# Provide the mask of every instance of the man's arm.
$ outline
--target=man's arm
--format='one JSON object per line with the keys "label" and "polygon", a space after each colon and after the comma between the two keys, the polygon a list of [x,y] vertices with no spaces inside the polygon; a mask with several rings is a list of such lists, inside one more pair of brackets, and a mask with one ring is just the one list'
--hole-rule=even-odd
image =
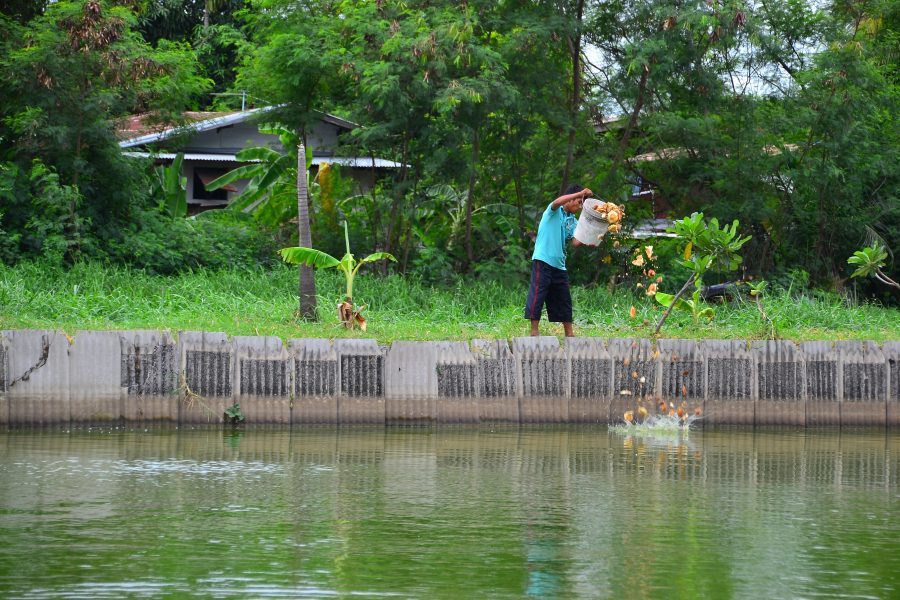
{"label": "man's arm", "polygon": [[551,205],[554,210],[571,201],[577,199],[582,199],[593,196],[592,190],[586,188],[578,192],[561,196],[555,199]]}

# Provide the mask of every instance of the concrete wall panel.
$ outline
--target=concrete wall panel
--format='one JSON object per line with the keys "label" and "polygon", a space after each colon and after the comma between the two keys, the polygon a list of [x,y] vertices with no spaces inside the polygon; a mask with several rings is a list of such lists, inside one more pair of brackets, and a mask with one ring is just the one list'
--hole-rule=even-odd
{"label": "concrete wall panel", "polygon": [[887,413],[888,379],[887,366],[884,353],[874,342],[841,341],[836,343],[836,348],[839,352],[839,362],[841,374],[842,401],[841,406],[841,426],[885,426]]}
{"label": "concrete wall panel", "polygon": [[513,338],[512,351],[506,340],[474,340],[470,346],[465,342],[398,342],[388,349],[371,340],[290,340],[288,350],[277,337],[228,337],[223,333],[182,332],[177,345],[165,331],[84,331],[71,338],[55,331],[11,330],[0,334],[0,426],[135,422],[160,419],[186,423],[221,423],[223,410],[238,400],[249,423],[446,423],[481,422],[544,423],[621,421],[623,412],[643,406],[655,415],[658,402],[686,403],[688,413],[702,403],[705,424],[900,426],[900,342],[808,342],[800,346],[784,341],[720,341],[660,340],[655,348],[649,340],[582,338],[529,337]]}
{"label": "concrete wall panel", "polygon": [[127,422],[145,421],[164,421],[177,422],[179,417],[178,386],[177,345],[168,332],[144,330],[119,331],[120,355],[120,384],[124,393],[122,412]]}
{"label": "concrete wall panel", "polygon": [[840,373],[840,353],[833,342],[825,341],[804,342],[801,346],[805,360],[806,372],[806,400],[807,412],[806,425],[811,426],[835,426],[841,424]]}
{"label": "concrete wall panel", "polygon": [[430,422],[436,420],[436,400],[438,393],[436,366],[439,355],[439,342],[421,342],[399,341],[392,344],[385,357],[385,418],[388,423],[401,423]]}
{"label": "concrete wall panel", "polygon": [[292,416],[292,423],[317,424],[336,424],[338,420],[337,372],[338,374],[337,355],[329,339],[293,339],[289,341],[288,347],[294,363],[294,392]]}
{"label": "concrete wall panel", "polygon": [[121,354],[120,333],[113,331],[77,331],[69,347],[69,385],[70,419],[73,424],[116,424],[124,418],[123,407],[125,394],[121,385]]}
{"label": "concrete wall panel", "polygon": [[613,376],[613,361],[602,338],[567,338],[565,348],[569,360],[570,380],[570,390],[568,414],[569,422],[578,423],[609,423]]}
{"label": "concrete wall panel", "polygon": [[801,349],[791,342],[785,341],[757,341],[752,344],[757,359],[758,391],[755,425],[779,425],[804,426],[806,422],[806,407],[804,381],[805,375],[804,355]]}
{"label": "concrete wall panel", "polygon": [[900,341],[891,341],[883,344],[882,351],[885,358],[886,372],[888,380],[887,399],[887,425],[890,427],[900,426]]}
{"label": "concrete wall panel", "polygon": [[6,339],[0,332],[0,427],[6,427],[9,423],[9,403],[6,394],[11,377],[9,367],[9,353]]}
{"label": "concrete wall panel", "polygon": [[236,397],[247,423],[262,423],[289,424],[291,420],[291,372],[292,362],[280,337],[271,337],[235,336],[232,341],[236,358],[238,383],[234,386],[238,393]]}
{"label": "concrete wall panel", "polygon": [[362,423],[385,424],[385,353],[375,340],[357,339],[339,339],[334,341],[338,362],[338,378],[339,384],[338,419],[339,423]]}
{"label": "concrete wall panel", "polygon": [[68,424],[71,418],[69,398],[69,369],[68,340],[64,333],[45,330],[7,330],[2,332],[7,350],[8,371],[5,396],[8,404],[8,420],[11,425],[37,425]]}
{"label": "concrete wall panel", "polygon": [[625,411],[636,409],[639,404],[651,409],[656,403],[659,393],[657,388],[660,381],[659,369],[660,371],[659,352],[653,348],[650,340],[613,338],[609,340],[608,349],[613,361],[613,388],[610,409],[610,419],[612,423],[621,422]]}
{"label": "concrete wall panel", "polygon": [[699,345],[706,364],[706,397],[704,403],[702,425],[712,425],[726,423],[745,425],[754,425],[755,419],[757,381],[756,368],[756,358],[746,341],[736,340],[702,340]]}
{"label": "concrete wall panel", "polygon": [[661,366],[661,381],[660,390],[663,398],[677,405],[681,401],[686,401],[692,404],[701,404],[705,396],[705,377],[704,360],[698,344],[695,340],[659,339],[658,344]]}
{"label": "concrete wall panel", "polygon": [[224,410],[234,402],[236,373],[233,346],[226,334],[219,332],[204,332],[186,331],[180,333],[178,345],[184,384],[181,394],[181,402],[179,406],[179,419],[181,423],[188,424],[220,423],[223,419]]}
{"label": "concrete wall panel", "polygon": [[435,412],[437,421],[443,423],[466,423],[477,422],[479,418],[477,364],[474,356],[466,342],[437,342],[438,357],[435,366],[437,399]]}
{"label": "concrete wall panel", "polygon": [[480,392],[479,401],[479,419],[483,422],[519,422],[520,416],[518,393],[519,386],[518,373],[512,353],[506,340],[477,340],[472,340],[472,350],[477,362],[477,388]]}
{"label": "concrete wall panel", "polygon": [[519,374],[520,418],[522,423],[563,423],[568,421],[568,402],[569,374],[567,353],[560,347],[559,340],[553,336],[535,336],[513,338],[512,351]]}

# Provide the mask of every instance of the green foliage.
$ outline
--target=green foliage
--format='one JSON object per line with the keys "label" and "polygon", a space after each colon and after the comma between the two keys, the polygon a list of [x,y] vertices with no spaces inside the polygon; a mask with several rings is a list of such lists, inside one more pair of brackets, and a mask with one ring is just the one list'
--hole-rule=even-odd
{"label": "green foliage", "polygon": [[231,266],[247,268],[274,263],[273,255],[282,241],[269,230],[262,228],[248,216],[232,215],[222,211],[210,211],[192,219],[172,219],[155,208],[138,211],[135,220],[116,239],[108,241],[108,255],[111,260],[147,270],[152,273],[169,274],[200,268],[222,268]]}
{"label": "green foliage", "polygon": [[848,263],[857,267],[850,277],[866,277],[873,276],[884,267],[888,255],[885,249],[878,244],[874,244],[857,251],[847,260]]}
{"label": "green foliage", "polygon": [[11,209],[0,216],[0,225],[9,230],[2,245],[3,259],[7,262],[14,262],[19,255],[40,255],[59,264],[71,263],[85,256],[96,254],[96,242],[88,233],[90,222],[80,214],[84,198],[76,186],[61,185],[58,174],[37,159],[26,172],[13,163],[0,163],[0,198],[5,206]]}
{"label": "green foliage", "polygon": [[717,219],[713,218],[706,222],[703,213],[694,213],[690,216],[676,221],[667,231],[674,233],[686,242],[684,258],[681,264],[695,273],[699,281],[707,271],[722,272],[730,272],[736,270],[743,260],[738,253],[743,245],[751,238],[737,235],[738,220],[734,220],[731,226],[720,227]]}
{"label": "green foliage", "polygon": [[185,46],[162,39],[154,49],[134,33],[135,17],[131,10],[118,4],[93,1],[57,1],[22,27],[10,29],[0,40],[0,83],[4,90],[4,101],[0,106],[0,135],[4,158],[17,165],[19,172],[14,203],[28,217],[6,215],[3,226],[19,237],[22,255],[49,254],[71,263],[83,256],[103,256],[145,206],[148,187],[141,165],[121,154],[114,132],[116,118],[130,113],[151,111],[160,118],[178,113],[209,84],[198,73],[192,51]]}
{"label": "green foliage", "polygon": [[[373,191],[360,195],[347,179],[324,190],[312,181],[309,232],[320,250],[339,257],[341,243],[335,227],[344,218],[358,244],[397,256],[398,262],[377,265],[383,275],[394,269],[437,283],[456,273],[510,283],[523,280],[538,218],[559,190],[572,150],[569,176],[611,198],[626,197],[636,179],[654,184],[654,203],[628,200],[629,227],[641,217],[699,212],[727,224],[737,219],[752,238],[740,248],[747,272],[798,289],[798,264],[809,276],[802,286],[842,287],[853,271],[842,261],[867,240],[879,238],[886,249],[900,247],[898,88],[898,4],[884,0],[838,3],[635,0],[611,2],[401,2],[396,0],[219,2],[166,0],[134,3],[69,1],[12,3],[0,18],[0,78],[5,94],[0,110],[0,162],[4,164],[0,259],[10,262],[47,253],[68,264],[81,259],[122,260],[169,272],[182,265],[219,264],[215,257],[188,248],[189,228],[155,224],[142,165],[122,158],[113,133],[116,118],[141,111],[163,120],[190,109],[235,107],[243,90],[251,100],[285,107],[273,117],[288,134],[309,132],[320,111],[333,112],[364,125],[340,136],[340,154],[392,158],[404,167],[353,172],[355,177],[375,180]],[[296,158],[259,150],[241,156],[259,161],[240,173],[256,180],[230,212],[249,211],[266,233],[297,218]],[[632,281],[626,237],[620,246],[572,252],[569,269],[572,283],[617,285]],[[703,257],[674,258],[673,242],[654,241],[667,282],[691,276]],[[573,62],[572,50],[578,42],[592,44],[591,65]],[[244,252],[216,238],[209,238],[244,262],[265,244]],[[30,178],[37,158],[57,179]],[[853,288],[894,303],[871,282]],[[889,262],[880,273],[895,281],[897,265]],[[139,259],[122,249],[133,238]]]}
{"label": "green foliage", "polygon": [[80,215],[80,208],[84,200],[77,186],[60,185],[58,175],[39,162],[35,162],[29,176],[33,188],[37,193],[31,197],[32,214],[25,225],[25,229],[35,240],[41,240],[41,254],[58,262],[73,262],[79,259],[86,241],[84,233],[89,222]]}
{"label": "green foliage", "polygon": [[768,286],[768,282],[764,280],[760,280],[748,283],[749,292],[752,297],[758,300],[763,297],[766,292]]}
{"label": "green foliage", "polygon": [[695,280],[694,283],[695,289],[690,298],[680,297],[676,299],[675,295],[658,292],[654,296],[657,302],[663,306],[670,307],[674,304],[675,308],[689,313],[692,317],[695,324],[699,323],[700,317],[704,317],[710,320],[714,318],[714,312],[712,308],[705,305],[701,298],[702,282]]}
{"label": "green foliage", "polygon": [[[639,98],[645,99],[638,117],[639,129],[627,144],[621,129],[610,129],[599,151],[609,157],[622,150],[628,169],[604,185],[616,188],[626,176],[652,180],[661,199],[683,214],[700,210],[723,221],[738,218],[754,237],[744,250],[750,270],[758,274],[805,264],[815,283],[836,282],[842,256],[849,254],[870,227],[894,245],[898,240],[898,129],[893,123],[898,104],[895,43],[899,12],[894,2],[838,3],[824,7],[812,2],[767,3],[751,6],[739,3],[692,0],[675,5],[664,0],[598,3],[588,23],[587,34],[600,49],[598,95],[608,106],[635,107]],[[644,161],[647,152],[660,153],[666,160]]]}
{"label": "green foliage", "polygon": [[235,401],[230,407],[226,408],[223,414],[224,420],[227,423],[236,424],[244,421],[245,417],[242,411],[240,404]]}
{"label": "green foliage", "polygon": [[900,289],[900,285],[884,273],[883,269],[888,256],[887,251],[880,244],[876,243],[856,252],[847,260],[849,264],[857,266],[856,270],[852,273],[851,277],[873,277],[883,284]]}

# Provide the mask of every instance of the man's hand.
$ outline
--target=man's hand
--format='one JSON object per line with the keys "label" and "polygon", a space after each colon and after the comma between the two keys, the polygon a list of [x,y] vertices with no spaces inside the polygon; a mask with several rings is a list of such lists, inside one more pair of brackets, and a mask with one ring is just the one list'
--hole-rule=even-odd
{"label": "man's hand", "polygon": [[586,188],[581,191],[582,197],[583,198],[588,198],[593,196],[593,192],[590,189]]}

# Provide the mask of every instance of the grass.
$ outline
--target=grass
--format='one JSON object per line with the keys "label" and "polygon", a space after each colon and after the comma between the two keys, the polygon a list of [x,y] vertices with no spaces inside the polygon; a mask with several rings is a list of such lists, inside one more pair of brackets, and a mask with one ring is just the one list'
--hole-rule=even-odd
{"label": "grass", "polygon": [[[368,332],[348,331],[338,324],[335,307],[345,288],[341,274],[330,271],[318,272],[319,322],[306,322],[296,318],[297,270],[286,265],[269,270],[198,271],[175,276],[160,276],[122,267],[83,263],[67,270],[27,261],[14,267],[0,266],[0,329],[57,329],[72,335],[79,329],[137,329],[222,331],[232,335],[270,335],[285,338],[367,337],[385,344],[396,340],[457,340],[510,338],[527,334],[528,326],[522,315],[528,280],[510,288],[489,281],[463,280],[444,286],[427,286],[416,279],[397,276],[381,277],[368,273],[360,275],[354,285],[355,301],[367,304]],[[816,293],[790,294],[781,290],[765,297],[765,310],[775,323],[779,338],[801,341],[827,339],[900,340],[900,310],[869,304],[854,304],[835,294]],[[611,294],[604,289],[573,287],[576,334],[583,336],[620,337],[650,337],[662,310],[652,299],[622,291]],[[715,320],[694,324],[688,315],[673,312],[660,334],[665,338],[766,339],[770,333],[753,304],[743,301],[715,306]],[[543,335],[563,336],[561,325],[541,322]],[[629,316],[630,307],[637,309],[635,319]]]}

